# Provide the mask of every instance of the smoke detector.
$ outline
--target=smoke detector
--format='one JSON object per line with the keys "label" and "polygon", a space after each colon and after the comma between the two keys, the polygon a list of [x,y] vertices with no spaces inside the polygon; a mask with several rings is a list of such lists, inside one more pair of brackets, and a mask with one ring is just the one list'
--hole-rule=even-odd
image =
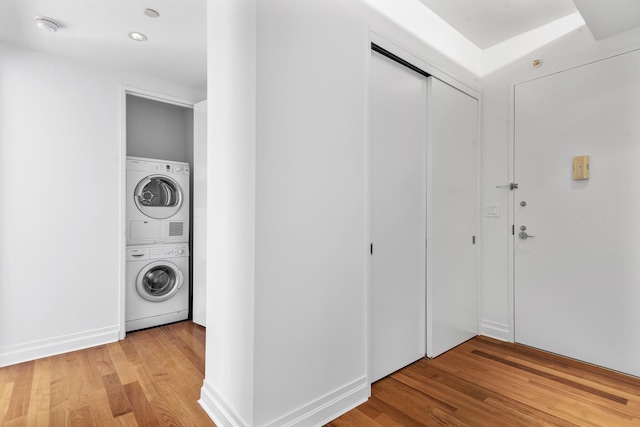
{"label": "smoke detector", "polygon": [[130,32],[129,35],[130,38],[136,41],[142,42],[147,40],[147,36],[139,32]]}
{"label": "smoke detector", "polygon": [[45,30],[49,32],[57,32],[60,27],[60,25],[52,19],[40,16],[35,16],[34,19],[38,28]]}
{"label": "smoke detector", "polygon": [[154,18],[156,18],[160,16],[159,12],[153,9],[147,8],[148,9],[144,9],[144,14],[149,17]]}

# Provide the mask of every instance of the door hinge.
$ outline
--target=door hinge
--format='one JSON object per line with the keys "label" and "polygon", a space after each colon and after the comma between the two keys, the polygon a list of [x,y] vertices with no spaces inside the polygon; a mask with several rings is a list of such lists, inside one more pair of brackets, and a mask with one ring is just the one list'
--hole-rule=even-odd
{"label": "door hinge", "polygon": [[515,235],[515,225],[512,225],[512,235]]}
{"label": "door hinge", "polygon": [[373,245],[371,242],[370,247],[370,253],[372,256],[373,252]]}
{"label": "door hinge", "polygon": [[472,237],[472,244],[475,245],[476,243],[476,237],[474,234]]}
{"label": "door hinge", "polygon": [[499,185],[495,187],[497,188],[509,188],[509,190],[513,190],[518,189],[518,183],[510,183],[506,185]]}

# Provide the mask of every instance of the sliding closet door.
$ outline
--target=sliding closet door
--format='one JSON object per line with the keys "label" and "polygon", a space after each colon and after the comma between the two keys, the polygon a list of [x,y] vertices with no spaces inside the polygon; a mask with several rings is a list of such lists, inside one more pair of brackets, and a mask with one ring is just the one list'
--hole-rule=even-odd
{"label": "sliding closet door", "polygon": [[371,65],[371,190],[372,253],[371,276],[371,382],[375,381],[423,357],[425,353],[425,276],[426,198],[426,153],[427,81],[425,77],[373,51]]}
{"label": "sliding closet door", "polygon": [[478,100],[432,77],[428,77],[428,111],[427,168],[428,172],[427,253],[427,357],[435,357],[477,335],[478,313],[478,248],[477,241],[479,210],[478,201]]}

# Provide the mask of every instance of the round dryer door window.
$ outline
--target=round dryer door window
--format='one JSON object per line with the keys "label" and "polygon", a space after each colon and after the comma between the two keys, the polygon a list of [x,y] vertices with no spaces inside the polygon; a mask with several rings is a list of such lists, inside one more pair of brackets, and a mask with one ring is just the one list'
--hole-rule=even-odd
{"label": "round dryer door window", "polygon": [[158,219],[168,218],[176,214],[180,210],[183,200],[183,195],[182,190],[178,183],[173,179],[167,176],[159,175],[152,175],[145,178],[139,182],[135,189],[134,199],[137,207],[144,214],[151,218]]}
{"label": "round dryer door window", "polygon": [[176,265],[168,261],[157,261],[147,265],[138,275],[136,284],[138,292],[142,298],[152,302],[158,302],[167,300],[174,296],[182,286],[184,281],[184,275]]}

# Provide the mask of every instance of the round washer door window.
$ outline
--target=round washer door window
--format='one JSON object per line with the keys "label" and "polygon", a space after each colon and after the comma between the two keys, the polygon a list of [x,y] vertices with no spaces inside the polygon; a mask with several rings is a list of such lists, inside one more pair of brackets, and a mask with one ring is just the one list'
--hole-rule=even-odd
{"label": "round washer door window", "polygon": [[176,265],[168,261],[157,261],[147,265],[138,275],[136,283],[137,290],[140,296],[146,300],[153,302],[158,302],[167,300],[174,296],[182,286],[184,281],[184,275]]}
{"label": "round washer door window", "polygon": [[183,200],[183,194],[180,185],[173,179],[167,176],[161,175],[152,175],[145,178],[139,182],[135,189],[134,199],[137,207],[144,214],[152,218],[159,219],[163,219],[168,218],[174,215],[180,210]]}

